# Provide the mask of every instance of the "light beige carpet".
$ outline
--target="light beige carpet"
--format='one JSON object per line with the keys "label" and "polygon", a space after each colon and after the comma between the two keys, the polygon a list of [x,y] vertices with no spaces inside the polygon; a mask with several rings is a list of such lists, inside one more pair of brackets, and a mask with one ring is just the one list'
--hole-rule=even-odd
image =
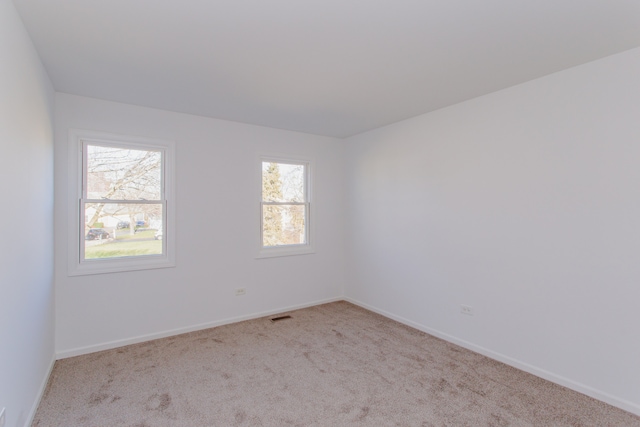
{"label": "light beige carpet", "polygon": [[639,417],[428,335],[345,302],[338,302],[291,312],[292,318],[273,323],[267,317],[121,348],[57,361],[33,426],[117,426],[144,427],[177,426],[571,426],[640,426]]}

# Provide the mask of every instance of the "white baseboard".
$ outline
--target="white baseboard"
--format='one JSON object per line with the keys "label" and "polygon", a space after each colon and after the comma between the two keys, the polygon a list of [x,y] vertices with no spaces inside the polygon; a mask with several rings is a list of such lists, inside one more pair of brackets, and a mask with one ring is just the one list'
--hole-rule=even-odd
{"label": "white baseboard", "polygon": [[56,352],[56,359],[62,359],[130,345],[191,332],[243,321],[272,315],[332,302],[343,301],[343,297],[336,297],[302,304],[291,306],[235,317],[220,320],[156,333],[145,335],[94,345]]}
{"label": "white baseboard", "polygon": [[[303,304],[285,307],[206,323],[197,325],[100,344],[62,351],[56,354],[56,359],[62,359],[120,347],[181,334],[272,315],[332,302],[344,300],[361,307],[429,334],[524,371],[617,407],[629,412],[640,416],[640,404],[625,400],[556,374],[458,338],[372,306],[349,297],[336,297]],[[49,372],[42,385],[40,395],[30,414],[28,426],[35,415],[38,405],[46,387],[49,376],[53,367],[54,359],[51,364]]]}
{"label": "white baseboard", "polygon": [[46,374],[43,379],[40,386],[38,394],[35,400],[29,413],[24,427],[28,427],[32,425],[35,416],[45,391],[55,363],[56,359],[55,355],[53,355]]}
{"label": "white baseboard", "polygon": [[629,412],[640,416],[640,404],[625,400],[556,374],[510,357],[493,351],[420,324],[377,308],[345,296],[344,300],[371,311],[416,329],[460,346],[511,366],[534,375],[604,402]]}

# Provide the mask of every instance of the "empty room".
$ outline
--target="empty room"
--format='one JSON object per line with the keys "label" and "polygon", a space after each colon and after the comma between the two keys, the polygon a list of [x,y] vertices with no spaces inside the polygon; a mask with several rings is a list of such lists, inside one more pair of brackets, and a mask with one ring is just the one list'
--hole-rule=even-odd
{"label": "empty room", "polygon": [[0,185],[2,198],[0,252],[0,427],[49,426],[640,426],[640,4],[637,0],[471,1],[301,1],[0,0]]}

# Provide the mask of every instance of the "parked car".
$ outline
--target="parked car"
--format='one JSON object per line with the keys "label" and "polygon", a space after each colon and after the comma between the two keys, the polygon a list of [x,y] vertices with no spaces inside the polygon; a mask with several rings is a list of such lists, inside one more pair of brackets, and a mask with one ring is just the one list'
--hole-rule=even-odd
{"label": "parked car", "polygon": [[145,225],[145,221],[139,221],[141,220],[137,221],[136,222],[136,227],[144,227]]}
{"label": "parked car", "polygon": [[85,238],[87,240],[98,240],[107,239],[111,236],[110,235],[107,231],[101,228],[91,228],[88,232]]}
{"label": "parked car", "polygon": [[117,227],[118,229],[122,229],[129,228],[130,227],[130,223],[127,221],[120,221],[121,222],[118,222]]}
{"label": "parked car", "polygon": [[155,233],[155,237],[154,235],[155,240],[162,240],[163,238],[163,230],[157,230]]}

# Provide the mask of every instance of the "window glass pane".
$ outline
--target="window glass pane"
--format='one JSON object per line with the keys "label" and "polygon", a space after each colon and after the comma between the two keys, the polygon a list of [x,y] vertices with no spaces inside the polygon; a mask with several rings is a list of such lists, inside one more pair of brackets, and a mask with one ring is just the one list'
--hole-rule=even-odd
{"label": "window glass pane", "polygon": [[163,251],[163,207],[162,203],[143,204],[89,203],[85,205],[84,219],[85,259],[98,259],[147,255],[161,255]]}
{"label": "window glass pane", "polygon": [[268,202],[305,202],[305,166],[302,164],[289,164],[270,162],[262,162],[262,200]]}
{"label": "window glass pane", "polygon": [[161,185],[162,153],[158,151],[152,151],[87,145],[87,180],[86,184],[87,198],[92,199],[145,200],[161,200]]}
{"label": "window glass pane", "polygon": [[278,246],[285,245],[306,244],[305,225],[305,213],[306,209],[304,205],[263,205],[263,246]]}

